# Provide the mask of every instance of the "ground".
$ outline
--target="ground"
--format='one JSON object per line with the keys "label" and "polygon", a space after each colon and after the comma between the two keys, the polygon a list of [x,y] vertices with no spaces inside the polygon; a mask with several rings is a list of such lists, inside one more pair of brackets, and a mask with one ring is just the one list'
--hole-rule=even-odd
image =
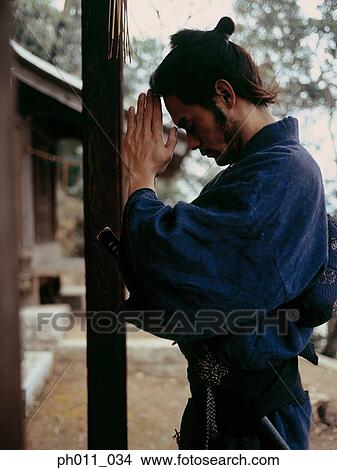
{"label": "ground", "polygon": [[[178,348],[167,341],[149,337],[142,333],[133,333],[128,334],[128,440],[130,449],[177,449],[173,436],[175,428],[179,430],[180,420],[189,392],[186,376],[186,363]],[[41,393],[37,405],[27,418],[26,425],[26,449],[85,449],[87,436],[86,423],[86,364],[83,332],[81,337],[76,333],[70,333],[57,352],[54,373]],[[301,367],[304,386],[310,390],[315,409],[311,441],[311,449],[337,449],[337,370],[320,366],[316,367],[302,360]]]}

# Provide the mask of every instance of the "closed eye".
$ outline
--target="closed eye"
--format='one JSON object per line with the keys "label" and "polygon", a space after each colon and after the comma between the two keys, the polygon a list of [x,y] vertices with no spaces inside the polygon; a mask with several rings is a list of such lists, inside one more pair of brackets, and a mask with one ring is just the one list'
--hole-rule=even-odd
{"label": "closed eye", "polygon": [[188,121],[187,120],[184,116],[183,118],[181,118],[178,124],[178,127],[184,129],[187,133],[194,134],[196,131],[195,122],[194,120]]}
{"label": "closed eye", "polygon": [[195,124],[194,120],[191,124],[186,126],[185,128],[186,132],[190,133],[191,134],[195,134],[196,130]]}

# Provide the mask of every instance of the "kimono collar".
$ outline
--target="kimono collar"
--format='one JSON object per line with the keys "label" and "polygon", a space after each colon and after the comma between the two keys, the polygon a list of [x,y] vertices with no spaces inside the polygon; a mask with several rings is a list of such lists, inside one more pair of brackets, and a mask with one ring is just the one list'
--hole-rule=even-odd
{"label": "kimono collar", "polygon": [[241,160],[243,157],[253,153],[257,150],[261,150],[279,142],[286,140],[294,140],[299,142],[298,120],[291,115],[280,120],[267,125],[255,134],[246,144],[238,155],[236,161]]}

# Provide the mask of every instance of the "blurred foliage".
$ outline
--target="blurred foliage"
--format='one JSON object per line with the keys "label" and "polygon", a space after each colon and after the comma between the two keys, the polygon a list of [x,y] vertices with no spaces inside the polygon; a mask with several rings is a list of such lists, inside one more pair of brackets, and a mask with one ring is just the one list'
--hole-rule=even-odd
{"label": "blurred foliage", "polygon": [[64,11],[59,11],[52,6],[51,0],[14,0],[13,4],[14,34],[14,38],[18,43],[37,56],[53,64],[70,73],[81,76],[81,0],[65,0]]}
{"label": "blurred foliage", "polygon": [[301,109],[322,108],[331,115],[336,111],[337,90],[336,69],[337,0],[324,0],[319,9],[322,18],[317,19],[305,17],[295,0],[284,0],[280,2],[273,0],[250,0],[248,9],[246,0],[235,0],[234,5],[238,26],[233,41],[237,39],[239,44],[249,50],[259,65],[263,75],[269,84],[276,85],[280,92],[278,114],[281,115]]}

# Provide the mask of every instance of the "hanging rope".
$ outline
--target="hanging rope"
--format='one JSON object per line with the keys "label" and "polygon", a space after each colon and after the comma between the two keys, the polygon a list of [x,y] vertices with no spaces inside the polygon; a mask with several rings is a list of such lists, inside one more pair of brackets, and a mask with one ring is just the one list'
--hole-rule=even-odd
{"label": "hanging rope", "polygon": [[45,151],[31,147],[32,146],[27,146],[23,149],[31,155],[42,159],[51,162],[55,162],[59,164],[76,167],[81,167],[82,165],[81,161],[78,161],[74,159],[62,157],[62,156],[51,154]]}
{"label": "hanging rope", "polygon": [[127,0],[109,0],[108,34],[108,59],[118,58],[121,53],[121,58],[125,64],[127,56],[131,63],[131,44],[129,31],[128,18]]}

